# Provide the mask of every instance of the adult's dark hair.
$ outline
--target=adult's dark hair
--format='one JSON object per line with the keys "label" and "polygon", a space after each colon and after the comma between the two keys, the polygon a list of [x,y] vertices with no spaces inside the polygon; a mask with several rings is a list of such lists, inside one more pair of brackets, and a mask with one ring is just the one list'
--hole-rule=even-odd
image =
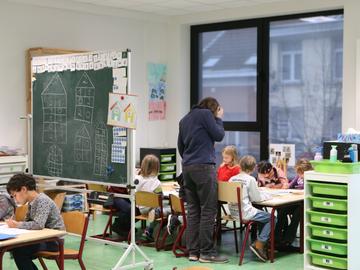
{"label": "adult's dark hair", "polygon": [[198,107],[199,107],[203,109],[209,109],[214,115],[215,116],[218,110],[219,106],[220,106],[218,102],[215,98],[211,97],[207,97],[203,99],[198,103]]}
{"label": "adult's dark hair", "polygon": [[10,178],[9,182],[8,182],[6,187],[9,194],[14,191],[16,192],[20,191],[22,187],[26,187],[28,191],[29,190],[36,190],[36,182],[32,175],[28,174],[20,173],[22,174],[16,174]]}

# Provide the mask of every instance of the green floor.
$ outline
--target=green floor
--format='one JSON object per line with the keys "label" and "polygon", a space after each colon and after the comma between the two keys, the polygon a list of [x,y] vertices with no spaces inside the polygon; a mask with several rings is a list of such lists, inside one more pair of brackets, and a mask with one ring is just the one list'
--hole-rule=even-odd
{"label": "green floor", "polygon": [[[231,270],[235,269],[250,270],[254,269],[259,270],[285,269],[290,267],[293,270],[298,270],[303,269],[303,258],[302,254],[294,253],[295,254],[276,253],[276,261],[273,263],[262,263],[247,250],[244,259],[243,265],[238,267],[238,255],[235,251],[233,233],[225,233],[224,236],[221,251],[222,254],[229,256],[231,262],[221,265],[209,264],[205,264],[190,262],[184,258],[175,258],[171,251],[163,251],[157,252],[154,248],[146,247],[141,247],[147,256],[154,260],[154,269],[159,270],[170,270],[176,267],[180,270],[189,266],[199,265],[208,267],[215,270],[221,269],[224,270]],[[88,270],[109,270],[113,268],[125,250],[124,248],[115,246],[107,245],[92,241],[87,241],[85,247],[83,259]],[[88,234],[91,235],[101,232],[107,219],[107,216],[97,215],[95,222],[91,220],[89,226]],[[16,266],[7,252],[4,259],[3,269],[10,270],[15,270]],[[65,246],[69,248],[77,248],[78,238],[66,236]],[[77,261],[65,261],[65,270],[80,269]],[[53,270],[57,269],[56,265],[51,261],[47,261],[49,270]],[[141,267],[135,269],[144,269]]]}

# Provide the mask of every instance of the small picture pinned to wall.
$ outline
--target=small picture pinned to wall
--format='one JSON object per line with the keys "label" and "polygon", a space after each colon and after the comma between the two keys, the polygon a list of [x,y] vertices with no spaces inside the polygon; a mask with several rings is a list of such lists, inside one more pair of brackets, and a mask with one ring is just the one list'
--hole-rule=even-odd
{"label": "small picture pinned to wall", "polygon": [[290,166],[295,166],[295,144],[270,144],[269,149],[270,157],[269,155],[269,160],[272,164],[276,164],[276,162],[280,159],[284,159],[287,161],[287,165]]}

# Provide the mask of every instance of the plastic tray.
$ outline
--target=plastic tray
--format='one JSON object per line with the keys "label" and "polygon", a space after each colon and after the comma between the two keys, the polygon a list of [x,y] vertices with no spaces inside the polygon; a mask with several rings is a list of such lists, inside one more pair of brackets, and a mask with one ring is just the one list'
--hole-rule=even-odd
{"label": "plastic tray", "polygon": [[311,191],[312,194],[319,195],[334,196],[346,198],[347,196],[347,185],[338,184],[326,183],[322,183],[309,181],[308,183],[310,187]]}
{"label": "plastic tray", "polygon": [[310,218],[310,222],[313,223],[325,224],[333,226],[347,226],[347,215],[345,214],[337,214],[322,212],[308,210],[307,212]]}
{"label": "plastic tray", "polygon": [[346,198],[345,200],[331,198],[313,197],[309,197],[309,199],[311,203],[311,207],[318,209],[330,210],[335,211],[343,211],[341,212],[347,211],[347,202]]}
{"label": "plastic tray", "polygon": [[175,178],[175,172],[168,172],[164,173],[159,173],[159,180],[165,181],[170,180],[174,180]]}
{"label": "plastic tray", "polygon": [[308,226],[310,230],[310,235],[313,237],[319,237],[324,239],[331,240],[347,241],[347,238],[348,234],[347,229],[343,229],[330,227],[321,226],[310,224]]}
{"label": "plastic tray", "polygon": [[309,253],[309,255],[311,259],[311,263],[315,265],[325,266],[325,267],[329,268],[342,269],[347,269],[347,260],[346,258],[342,258],[331,256],[320,254],[313,253]]}
{"label": "plastic tray", "polygon": [[310,161],[314,168],[315,172],[328,173],[350,174],[360,174],[360,162],[350,163],[343,163],[339,161],[333,162],[329,160],[325,160],[317,161],[313,160],[311,161]]}
{"label": "plastic tray", "polygon": [[175,169],[176,164],[174,163],[169,163],[165,164],[161,164],[160,167],[160,171],[174,171]]}
{"label": "plastic tray", "polygon": [[330,254],[344,256],[348,255],[347,254],[347,244],[330,242],[326,241],[322,241],[313,239],[309,239],[307,240],[312,251],[324,252]]}
{"label": "plastic tray", "polygon": [[169,154],[165,155],[160,155],[160,162],[169,162],[173,161],[173,156],[174,158],[175,154]]}

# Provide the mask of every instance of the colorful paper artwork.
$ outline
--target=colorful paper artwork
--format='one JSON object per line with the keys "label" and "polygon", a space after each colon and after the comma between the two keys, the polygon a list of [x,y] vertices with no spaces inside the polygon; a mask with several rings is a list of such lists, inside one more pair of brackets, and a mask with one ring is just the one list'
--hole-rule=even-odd
{"label": "colorful paper artwork", "polygon": [[132,95],[109,93],[108,121],[107,122],[108,125],[116,126],[135,129],[136,128],[137,112],[136,106],[137,102],[137,96]]}
{"label": "colorful paper artwork", "polygon": [[167,66],[163,64],[148,63],[147,68],[148,75],[149,93],[149,120],[151,121],[160,120],[164,120],[166,116],[166,107],[165,94],[167,86]]}

